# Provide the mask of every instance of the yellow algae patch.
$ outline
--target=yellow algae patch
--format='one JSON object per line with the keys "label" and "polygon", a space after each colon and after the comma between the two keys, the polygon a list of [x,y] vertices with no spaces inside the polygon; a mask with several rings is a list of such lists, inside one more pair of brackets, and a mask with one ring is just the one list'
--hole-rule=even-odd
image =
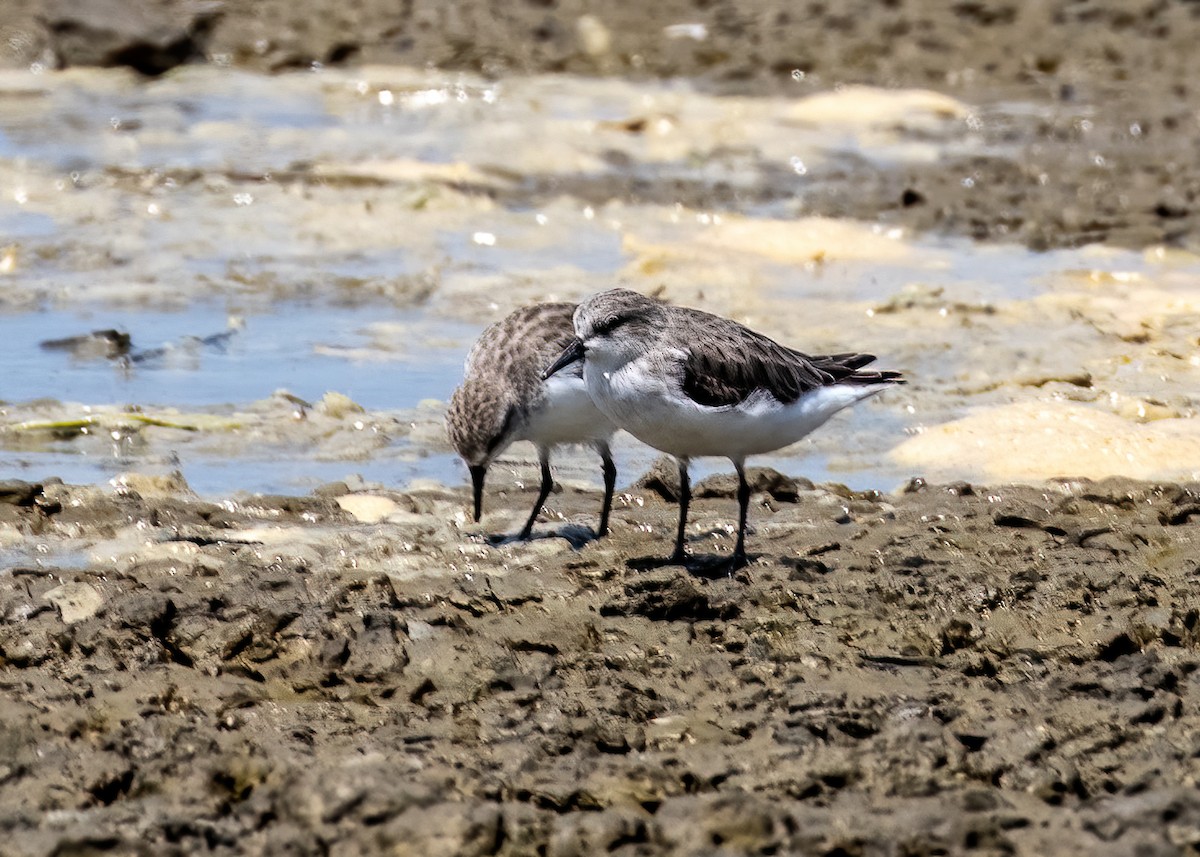
{"label": "yellow algae patch", "polygon": [[[649,238],[627,232],[624,237],[624,249],[636,257],[635,266],[651,268],[677,262],[708,265],[733,253],[756,255],[767,261],[798,265],[850,260],[894,263],[915,260],[914,250],[898,230],[882,230],[865,223],[832,218],[814,217],[792,220],[751,219],[738,217],[722,217],[717,221],[700,229],[691,228],[681,240],[672,242],[661,237]],[[926,265],[938,256],[934,254],[922,254],[922,264]]]}
{"label": "yellow algae patch", "polygon": [[838,219],[814,217],[797,221],[728,219],[707,232],[705,239],[718,249],[761,254],[775,261],[790,263],[836,259],[867,260],[885,262],[893,262],[910,259],[914,252],[909,244],[900,240],[900,230],[882,232],[867,224]]}
{"label": "yellow algae patch", "polygon": [[193,494],[181,472],[174,471],[168,474],[149,474],[134,472],[121,473],[111,479],[109,484],[120,491],[135,492],[144,498],[157,497],[175,497]]}
{"label": "yellow algae patch", "polygon": [[1063,310],[1090,323],[1098,330],[1131,342],[1146,342],[1175,320],[1184,317],[1200,318],[1200,288],[1162,289],[1133,275],[1116,279],[1109,276],[1089,277],[1087,281],[1096,285],[1095,291],[1052,292],[1034,299],[1035,305]]}
{"label": "yellow algae patch", "polygon": [[1172,316],[1200,316],[1200,288],[1186,290],[1157,288],[1148,283],[1140,283],[1133,287],[1111,288],[1098,292],[1069,292],[1040,295],[1036,300],[1041,304],[1061,307],[1088,319],[1112,318],[1121,323],[1155,325]]}
{"label": "yellow algae patch", "polygon": [[374,495],[354,494],[337,496],[335,500],[340,507],[358,521],[365,523],[377,523],[402,510],[396,502],[388,498]]}
{"label": "yellow algae patch", "polygon": [[344,419],[350,415],[364,413],[365,409],[346,395],[336,391],[327,391],[314,407],[317,412],[334,419]]}
{"label": "yellow algae patch", "polygon": [[962,102],[943,94],[923,89],[890,90],[867,86],[849,86],[836,90],[812,95],[794,102],[784,113],[785,118],[793,122],[826,126],[832,125],[853,126],[901,125],[909,128],[926,126],[965,118],[970,112],[970,108]]}
{"label": "yellow algae patch", "polygon": [[957,421],[931,427],[894,448],[890,457],[902,465],[940,471],[975,472],[987,480],[1036,480],[1067,476],[1095,478],[1123,476],[1141,479],[1195,480],[1200,477],[1200,419],[1167,419],[1140,424],[1088,406],[1066,402],[1023,402],[978,410]]}
{"label": "yellow algae patch", "polygon": [[111,410],[105,410],[80,417],[44,420],[30,420],[7,425],[0,425],[0,431],[9,431],[17,433],[48,433],[65,436],[76,434],[86,434],[93,429],[112,431],[135,431],[144,426],[170,428],[189,432],[204,431],[230,431],[241,427],[240,421],[234,418],[207,414],[181,414],[172,410],[156,415],[118,410],[113,406]]}

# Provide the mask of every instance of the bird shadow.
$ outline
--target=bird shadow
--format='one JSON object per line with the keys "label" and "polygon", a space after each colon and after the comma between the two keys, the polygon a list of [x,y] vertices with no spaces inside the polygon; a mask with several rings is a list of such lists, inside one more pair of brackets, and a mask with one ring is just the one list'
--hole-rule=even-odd
{"label": "bird shadow", "polygon": [[527,537],[523,537],[518,534],[494,534],[483,536],[483,541],[491,547],[499,547],[527,543],[544,539],[557,538],[565,539],[574,550],[578,551],[588,544],[596,540],[600,537],[592,528],[577,524],[569,524],[554,530],[535,531]]}
{"label": "bird shadow", "polygon": [[626,567],[634,571],[649,571],[669,567],[682,567],[690,574],[696,577],[712,580],[735,577],[749,579],[747,567],[757,559],[759,555],[748,555],[743,559],[735,559],[731,556],[713,555],[689,555],[681,562],[669,557],[638,557],[627,560]]}

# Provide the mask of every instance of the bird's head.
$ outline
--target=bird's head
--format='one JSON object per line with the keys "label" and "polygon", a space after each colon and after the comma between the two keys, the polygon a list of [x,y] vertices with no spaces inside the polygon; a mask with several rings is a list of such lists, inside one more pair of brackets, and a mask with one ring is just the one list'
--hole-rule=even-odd
{"label": "bird's head", "polygon": [[474,498],[474,519],[478,522],[482,511],[482,492],[486,471],[492,460],[513,442],[518,428],[518,408],[495,386],[477,378],[469,378],[452,394],[446,418],[447,434],[456,451],[468,465],[472,478]]}
{"label": "bird's head", "polygon": [[547,378],[564,368],[591,355],[615,358],[616,362],[624,362],[639,355],[661,322],[662,303],[628,289],[613,289],[593,295],[577,307],[573,319],[576,337],[545,372],[542,378]]}

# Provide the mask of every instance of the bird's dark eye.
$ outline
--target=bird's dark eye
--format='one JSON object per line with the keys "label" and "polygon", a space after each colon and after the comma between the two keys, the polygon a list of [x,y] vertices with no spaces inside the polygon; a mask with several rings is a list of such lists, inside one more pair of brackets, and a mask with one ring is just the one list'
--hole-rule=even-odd
{"label": "bird's dark eye", "polygon": [[594,326],[593,331],[594,335],[605,335],[609,334],[624,323],[627,319],[623,317],[615,315],[611,315],[602,319]]}

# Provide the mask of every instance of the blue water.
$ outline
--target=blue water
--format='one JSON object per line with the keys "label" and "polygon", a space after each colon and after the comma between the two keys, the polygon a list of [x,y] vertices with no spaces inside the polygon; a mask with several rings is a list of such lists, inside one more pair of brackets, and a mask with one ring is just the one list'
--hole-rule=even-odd
{"label": "blue water", "polygon": [[[430,350],[395,341],[393,351],[379,351],[380,360],[362,361],[320,353],[317,348],[352,349],[371,345],[363,330],[377,320],[420,324],[420,314],[409,311],[390,313],[377,306],[344,308],[312,303],[281,302],[272,313],[244,316],[244,326],[219,343],[208,345],[195,341],[227,330],[227,312],[216,306],[194,306],[184,313],[139,311],[48,311],[0,317],[0,341],[5,342],[7,375],[1,391],[5,401],[22,402],[46,398],[85,404],[130,404],[194,409],[260,400],[282,388],[304,400],[317,401],[327,390],[341,392],[369,410],[412,408],[424,398],[445,399],[460,372],[463,356],[476,331],[465,325],[439,323],[440,342],[449,338],[449,346]],[[149,352],[144,360],[80,359],[65,351],[40,348],[40,343],[104,329],[117,329],[132,336],[132,357]]]}
{"label": "blue water", "polygon": [[[184,312],[56,310],[0,317],[0,340],[7,346],[2,400],[16,405],[48,399],[66,404],[65,414],[83,418],[86,405],[137,406],[152,413],[157,406],[228,415],[281,389],[314,404],[329,390],[344,394],[369,411],[404,411],[427,399],[445,400],[460,377],[463,355],[478,331],[468,325],[438,320],[436,346],[399,340],[375,342],[365,331],[373,322],[398,322],[402,331],[426,324],[420,311],[387,311],[379,306],[339,307],[313,302],[280,302],[272,313],[245,315],[243,327],[209,345],[200,340],[227,329],[227,313],[216,305],[197,305]],[[39,479],[54,475],[76,483],[103,482],[124,471],[163,472],[179,469],[196,492],[213,497],[239,492],[303,493],[323,483],[357,475],[396,488],[420,476],[455,479],[449,454],[430,456],[399,455],[402,439],[394,450],[384,449],[368,462],[319,460],[303,443],[285,450],[251,445],[226,458],[190,448],[195,435],[182,435],[174,450],[154,449],[143,454],[114,444],[106,455],[67,438],[35,444],[17,435],[0,435],[0,478]],[[65,350],[43,348],[42,342],[112,328],[129,334],[133,343],[127,358],[79,357]],[[358,349],[365,349],[371,359],[357,359]]]}

